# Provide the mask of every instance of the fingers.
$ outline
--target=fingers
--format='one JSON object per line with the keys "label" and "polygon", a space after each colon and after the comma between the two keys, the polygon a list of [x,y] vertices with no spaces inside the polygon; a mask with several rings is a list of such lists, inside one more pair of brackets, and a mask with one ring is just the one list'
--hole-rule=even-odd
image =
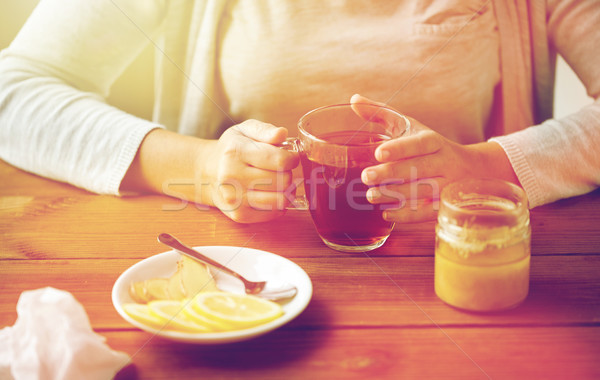
{"label": "fingers", "polygon": [[245,136],[253,140],[269,144],[281,144],[287,137],[288,133],[286,128],[281,127],[277,127],[273,125],[255,120],[247,120],[232,127],[232,129]]}
{"label": "fingers", "polygon": [[447,179],[438,177],[439,178],[424,178],[408,183],[385,185],[369,188],[366,195],[369,202],[373,204],[389,204],[404,205],[408,200],[421,199],[439,199],[441,190],[447,183]]}
{"label": "fingers", "polygon": [[215,197],[214,204],[224,213],[233,220],[242,223],[262,222],[279,217],[294,198],[295,192],[295,185],[293,181],[292,171],[271,171],[250,166],[240,161],[231,161],[226,165],[222,166],[219,176],[213,185]]}
{"label": "fingers", "polygon": [[296,167],[299,163],[299,157],[298,153],[285,150],[275,146],[260,142],[251,142],[246,138],[242,138],[236,144],[235,154],[244,163],[253,167],[273,171],[289,171]]}
{"label": "fingers", "polygon": [[[361,178],[364,183],[372,187],[367,191],[367,200],[373,204],[386,204],[382,217],[386,220],[402,223],[427,221],[435,219],[439,205],[439,197],[441,190],[447,181],[442,172],[443,165],[435,153],[442,149],[443,143],[442,137],[413,118],[407,118],[410,124],[411,134],[385,142],[379,146],[375,152],[375,158],[382,164],[366,168],[362,173]],[[353,111],[366,120],[384,124],[395,136],[402,135],[398,132],[403,129],[397,125],[398,116],[393,113],[379,111],[371,105],[382,106],[386,105],[355,94],[351,99]]]}
{"label": "fingers", "polygon": [[281,215],[294,198],[295,190],[291,169],[298,165],[299,158],[297,153],[285,150],[272,145],[282,143],[287,138],[287,130],[254,120],[249,120],[228,129],[219,140],[218,159],[215,160],[216,174],[213,186],[214,204],[229,217],[238,222],[249,223],[270,220]]}
{"label": "fingers", "polygon": [[427,155],[399,161],[389,162],[365,168],[361,174],[361,178],[362,182],[369,186],[383,185],[395,183],[400,184],[413,182],[419,179],[441,177],[445,177],[444,172],[444,167],[449,163],[442,160],[445,158],[435,155]]}
{"label": "fingers", "polygon": [[[424,154],[430,154],[440,149],[441,141],[437,134],[418,121],[408,117],[404,117],[409,123],[399,126],[398,123],[402,123],[402,119],[394,112],[389,112],[389,107],[382,103],[376,102],[355,93],[351,98],[352,110],[364,119],[378,123],[382,123],[386,125],[388,129],[397,130],[391,134],[394,136],[401,135],[401,132],[409,126],[412,131],[410,135],[400,138],[391,140],[381,145],[376,151],[376,158],[381,162],[392,161]],[[383,110],[376,107],[386,107]]]}
{"label": "fingers", "polygon": [[257,168],[274,171],[285,171],[290,170],[297,166],[299,162],[299,157],[297,153],[281,149],[271,144],[278,144],[286,140],[287,134],[286,128],[277,128],[269,124],[259,122],[254,120],[250,120],[232,127],[224,135],[221,139],[224,154],[234,160],[238,160],[246,164]]}
{"label": "fingers", "polygon": [[291,171],[278,172],[265,170],[252,167],[246,167],[237,178],[224,181],[230,183],[233,181],[237,181],[241,184],[239,185],[250,190],[269,191],[284,191],[292,185],[293,176]]}
{"label": "fingers", "polygon": [[290,171],[280,171],[278,172],[265,170],[249,166],[238,162],[237,165],[233,163],[227,166],[222,167],[220,172],[214,184],[220,199],[224,201],[224,203],[232,205],[239,203],[246,197],[245,193],[254,191],[278,193],[284,194],[295,191],[295,184],[293,181],[293,173]]}
{"label": "fingers", "polygon": [[[387,128],[393,132],[391,136],[397,136],[409,126],[412,134],[399,138],[395,138],[382,144],[375,152],[376,159],[381,162],[393,161],[416,156],[430,154],[435,152],[441,148],[442,142],[441,136],[418,121],[409,117],[399,117],[397,113],[389,111],[390,109],[387,105],[373,101],[358,94],[351,96],[351,103],[353,111],[366,120],[378,123],[385,124]],[[403,123],[404,119],[409,123]],[[386,107],[383,109],[376,107]],[[400,123],[404,125],[397,125]]]}
{"label": "fingers", "polygon": [[279,192],[259,191],[247,191],[239,192],[232,188],[221,188],[222,199],[217,205],[221,211],[234,221],[242,223],[250,223],[267,221],[278,217],[285,213],[287,207],[291,202],[293,198],[293,194]]}
{"label": "fingers", "polygon": [[375,158],[381,162],[386,162],[395,161],[418,156],[430,155],[439,151],[442,147],[444,140],[442,136],[430,129],[424,129],[408,136],[390,140],[385,142],[378,147],[375,152]]}
{"label": "fingers", "polygon": [[367,198],[370,203],[375,204],[385,204],[382,218],[386,220],[400,223],[417,222],[421,222],[435,219],[439,206],[440,192],[447,182],[446,178],[425,178],[409,183],[384,185],[371,188],[367,191]]}

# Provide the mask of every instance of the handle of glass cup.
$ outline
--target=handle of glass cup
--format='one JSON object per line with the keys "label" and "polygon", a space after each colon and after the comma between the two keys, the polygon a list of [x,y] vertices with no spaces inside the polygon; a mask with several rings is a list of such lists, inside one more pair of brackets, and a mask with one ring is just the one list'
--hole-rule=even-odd
{"label": "handle of glass cup", "polygon": [[[308,201],[304,195],[296,195],[294,199],[291,202],[290,206],[286,207],[286,209],[291,210],[307,210],[309,209],[308,205]],[[278,145],[279,148],[289,151],[296,152],[300,152],[299,140],[296,138],[287,138],[284,142]]]}

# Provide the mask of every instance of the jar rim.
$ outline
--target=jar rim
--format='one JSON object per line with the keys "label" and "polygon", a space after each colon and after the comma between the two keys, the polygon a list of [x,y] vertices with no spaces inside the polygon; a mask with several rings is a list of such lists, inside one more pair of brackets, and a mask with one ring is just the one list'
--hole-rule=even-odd
{"label": "jar rim", "polygon": [[439,216],[452,219],[458,224],[463,224],[459,221],[469,221],[474,224],[498,221],[505,224],[514,225],[520,224],[528,220],[529,216],[527,197],[523,189],[516,185],[506,181],[492,178],[466,178],[449,183],[441,192],[441,198]]}

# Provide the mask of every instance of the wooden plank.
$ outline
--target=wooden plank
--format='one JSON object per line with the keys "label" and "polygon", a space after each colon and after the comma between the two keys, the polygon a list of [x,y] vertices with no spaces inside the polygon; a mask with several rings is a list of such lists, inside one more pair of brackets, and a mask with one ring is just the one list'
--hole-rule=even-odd
{"label": "wooden plank", "polygon": [[[330,250],[322,244],[313,227],[308,213],[294,211],[275,221],[250,225],[244,225],[233,222],[216,210],[199,210],[191,204],[179,211],[168,211],[161,209],[174,200],[158,196],[127,198],[78,194],[56,197],[27,196],[17,195],[0,197],[0,223],[0,231],[3,235],[0,245],[0,258],[24,259],[28,258],[51,259],[115,257],[142,258],[167,250],[155,240],[160,232],[171,232],[193,245],[226,245],[254,247],[277,253],[284,252],[291,257],[336,257],[349,255]],[[561,254],[600,254],[600,223],[595,223],[588,217],[568,218],[572,208],[553,207],[532,216],[533,230],[532,255]],[[421,224],[398,225],[384,247],[369,254],[373,256],[432,256],[434,251],[434,223]],[[599,201],[587,204],[595,207],[600,205]],[[589,216],[600,215],[600,209],[596,214],[589,210]],[[581,205],[575,200],[567,205]]]}
{"label": "wooden plank", "polygon": [[[337,255],[338,253],[327,248],[320,240],[314,228],[308,212],[289,211],[286,216],[271,222],[248,225],[233,222],[216,209],[201,209],[191,204],[180,210],[166,210],[178,201],[166,197],[152,196],[129,198],[119,198],[104,196],[78,195],[80,196],[40,197],[4,196],[5,203],[17,203],[25,198],[30,201],[15,208],[4,210],[5,219],[0,222],[0,231],[6,236],[0,244],[0,258],[46,258],[50,259],[96,257],[113,257],[110,252],[118,250],[123,257],[139,258],[168,250],[155,241],[160,232],[171,232],[192,245],[226,245],[256,247],[273,252],[286,251],[297,257],[312,257]],[[406,226],[395,231],[384,248],[377,251],[375,255],[431,255],[433,251],[433,223]]]}
{"label": "wooden plank", "polygon": [[[600,320],[600,284],[600,256],[539,256],[532,259],[530,295],[521,307],[502,313],[488,314],[466,313],[447,306],[436,297],[433,288],[433,258],[411,257],[374,258],[345,256],[344,258],[293,258],[311,277],[314,288],[313,298],[307,310],[291,324],[297,327],[353,326],[411,326],[520,325],[545,326],[553,324],[598,324]],[[128,328],[128,324],[118,316],[111,303],[110,295],[113,284],[121,273],[137,261],[130,259],[87,259],[79,260],[0,260],[0,326],[12,325],[16,317],[15,305],[22,290],[51,286],[69,291],[84,305],[94,326],[98,328]]]}
{"label": "wooden plank", "polygon": [[550,378],[591,379],[600,377],[600,327],[552,327],[548,328],[478,328],[376,329],[296,330],[282,329],[251,341],[219,346],[201,346],[170,342],[139,331],[102,331],[112,349],[124,351],[132,356],[133,365],[123,370],[118,378],[162,379],[176,378],[303,379],[307,377],[319,379],[342,378],[346,379],[437,378],[511,379],[518,378]]}

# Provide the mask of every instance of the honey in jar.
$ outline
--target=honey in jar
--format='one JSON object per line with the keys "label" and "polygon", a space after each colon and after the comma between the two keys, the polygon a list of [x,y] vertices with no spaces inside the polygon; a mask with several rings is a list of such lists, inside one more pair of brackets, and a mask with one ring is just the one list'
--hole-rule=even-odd
{"label": "honey in jar", "polygon": [[448,304],[458,308],[473,311],[496,311],[512,308],[520,304],[527,297],[529,286],[530,251],[530,236],[531,232],[526,198],[523,190],[517,186],[503,181],[491,179],[464,179],[446,186],[442,192],[436,231],[435,264],[435,291],[438,297]]}

